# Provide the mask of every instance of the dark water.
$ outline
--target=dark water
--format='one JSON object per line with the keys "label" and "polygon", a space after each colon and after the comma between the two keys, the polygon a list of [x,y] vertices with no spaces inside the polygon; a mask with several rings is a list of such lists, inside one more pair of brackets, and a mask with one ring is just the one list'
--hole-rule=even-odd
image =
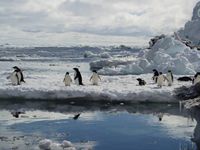
{"label": "dark water", "polygon": [[[196,107],[189,112],[184,110],[180,113],[178,105],[164,104],[116,104],[104,103],[98,104],[94,103],[82,104],[73,103],[69,104],[52,102],[21,102],[11,101],[13,102],[4,101],[0,103],[0,150],[9,149],[39,149],[38,146],[39,141],[46,138],[56,142],[61,142],[64,140],[69,140],[77,146],[77,149],[118,150],[130,150],[134,149],[139,150],[167,150],[171,149],[176,150],[196,150],[200,134],[198,124],[200,116],[200,110]],[[10,113],[10,111],[21,109],[26,112],[18,118],[14,118]],[[80,113],[80,117],[76,120],[72,118],[77,114]],[[196,143],[191,142],[196,140]]]}

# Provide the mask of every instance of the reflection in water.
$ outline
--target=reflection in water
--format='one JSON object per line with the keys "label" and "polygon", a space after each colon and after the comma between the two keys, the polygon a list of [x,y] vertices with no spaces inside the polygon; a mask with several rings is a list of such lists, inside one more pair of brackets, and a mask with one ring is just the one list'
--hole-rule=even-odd
{"label": "reflection in water", "polygon": [[[68,103],[56,102],[44,102],[17,101],[1,101],[0,106],[0,129],[1,133],[0,140],[0,149],[13,148],[17,148],[21,150],[30,149],[39,149],[38,144],[40,140],[48,138],[55,143],[62,143],[63,140],[71,140],[77,149],[118,149],[139,149],[143,150],[147,149],[152,150],[168,149],[195,150],[196,148],[191,141],[191,138],[193,134],[194,128],[196,126],[193,141],[199,146],[198,142],[200,138],[199,133],[199,125],[194,121],[188,119],[190,115],[185,111],[179,112],[179,105],[165,104],[128,104],[120,105],[120,103],[109,103],[105,102],[99,103],[91,103],[79,104],[78,102],[72,101]],[[19,118],[15,118],[9,113],[15,111],[17,112],[23,110],[26,114],[20,114]],[[199,123],[199,113],[197,113],[197,109],[194,109],[192,115],[195,119]]]}
{"label": "reflection in water", "polygon": [[197,124],[194,130],[194,138],[193,136],[192,141],[194,141],[196,143],[197,147],[198,150],[200,150],[200,108],[199,107],[195,107],[190,110],[191,112],[191,116],[196,120]]}

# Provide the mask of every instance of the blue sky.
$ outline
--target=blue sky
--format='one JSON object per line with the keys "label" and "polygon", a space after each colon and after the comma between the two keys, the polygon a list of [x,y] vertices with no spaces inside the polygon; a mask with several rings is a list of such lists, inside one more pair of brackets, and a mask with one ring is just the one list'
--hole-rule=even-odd
{"label": "blue sky", "polygon": [[47,0],[0,0],[0,44],[9,43],[16,45],[36,45],[40,46],[45,45],[53,45],[57,46],[62,45],[77,45],[81,44],[86,45],[94,44],[101,45],[114,45],[118,44],[137,45],[148,43],[148,39],[155,35],[162,34],[169,34],[184,26],[185,22],[191,18],[193,8],[198,1],[199,0],[122,0]]}

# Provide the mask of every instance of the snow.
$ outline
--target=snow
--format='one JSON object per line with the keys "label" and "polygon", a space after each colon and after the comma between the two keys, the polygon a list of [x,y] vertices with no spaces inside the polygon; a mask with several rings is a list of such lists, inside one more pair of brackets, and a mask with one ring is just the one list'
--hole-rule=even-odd
{"label": "snow", "polygon": [[[25,78],[26,82],[19,86],[12,86],[9,80],[3,80],[0,87],[0,98],[16,98],[33,99],[50,100],[54,100],[65,99],[66,101],[70,101],[73,99],[81,101],[88,100],[99,101],[103,100],[112,101],[127,101],[135,103],[138,102],[170,102],[174,103],[178,102],[178,100],[173,93],[174,89],[183,85],[191,85],[191,83],[184,83],[176,81],[174,85],[170,87],[164,85],[163,88],[158,88],[156,84],[153,84],[152,78],[152,74],[147,74],[136,76],[137,75],[117,76],[101,76],[102,80],[99,86],[93,86],[89,80],[90,76],[86,73],[82,73],[84,86],[80,86],[73,84],[69,87],[65,87],[63,81],[62,83],[63,76],[62,74],[42,75],[29,75],[29,78]],[[147,82],[147,86],[138,86],[137,77],[143,78]]]}
{"label": "snow", "polygon": [[161,39],[150,49],[141,50],[138,54],[136,58],[131,61],[129,60],[118,60],[114,59],[106,60],[98,60],[91,63],[90,64],[91,68],[95,68],[100,69],[99,72],[100,74],[109,75],[117,75],[138,74],[143,74],[152,72],[153,69],[156,69],[164,73],[171,69],[173,73],[177,75],[193,75],[200,70],[199,66],[200,64],[199,59],[200,61],[200,51],[199,51],[195,49],[192,50],[184,44],[170,36],[166,36],[166,37]]}

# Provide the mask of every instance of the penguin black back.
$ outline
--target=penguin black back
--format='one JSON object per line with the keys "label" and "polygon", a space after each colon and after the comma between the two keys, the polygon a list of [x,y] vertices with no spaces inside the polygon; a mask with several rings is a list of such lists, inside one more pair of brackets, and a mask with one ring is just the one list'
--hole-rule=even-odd
{"label": "penguin black back", "polygon": [[78,79],[79,85],[83,85],[82,81],[82,77],[80,72],[78,68],[72,68],[75,70],[76,74],[76,77],[75,75],[74,80]]}

